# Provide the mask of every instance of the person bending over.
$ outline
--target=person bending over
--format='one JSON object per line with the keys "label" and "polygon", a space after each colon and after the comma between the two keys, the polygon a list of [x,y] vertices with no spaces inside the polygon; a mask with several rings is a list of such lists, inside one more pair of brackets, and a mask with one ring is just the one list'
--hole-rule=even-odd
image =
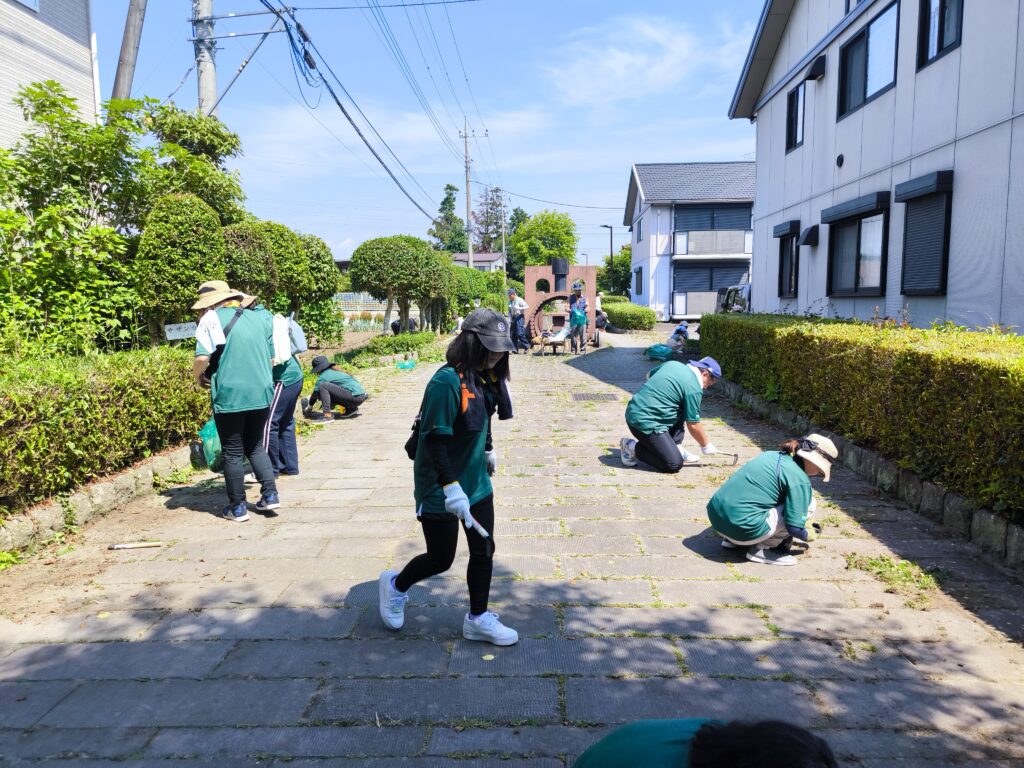
{"label": "person bending over", "polygon": [[722,546],[727,549],[747,548],[746,559],[759,563],[784,566],[795,565],[796,561],[787,551],[795,538],[809,544],[816,536],[816,528],[807,524],[815,506],[810,478],[819,475],[828,483],[831,463],[839,455],[832,440],[817,434],[811,434],[799,440],[788,440],[780,445],[779,450],[766,452],[743,465],[719,488],[707,505],[708,516],[713,529],[723,537]]}
{"label": "person bending over", "polygon": [[[324,356],[315,356],[311,363],[313,373],[318,375],[310,398],[302,402],[305,417],[314,420],[332,420],[336,418],[348,418],[355,414],[360,406],[367,398],[364,389],[354,377],[340,370]],[[334,416],[331,411],[335,405],[342,405],[345,409],[345,413]],[[318,402],[322,403],[322,414],[316,414],[313,408]]]}

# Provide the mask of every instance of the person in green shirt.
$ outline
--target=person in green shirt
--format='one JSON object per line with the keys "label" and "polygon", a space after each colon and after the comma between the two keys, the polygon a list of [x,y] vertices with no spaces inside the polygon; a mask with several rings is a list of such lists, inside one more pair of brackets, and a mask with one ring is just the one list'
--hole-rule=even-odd
{"label": "person in green shirt", "polygon": [[639,460],[662,472],[676,473],[684,466],[700,465],[700,458],[683,449],[680,444],[688,430],[706,455],[717,452],[700,423],[700,412],[703,390],[713,385],[721,376],[720,366],[712,357],[705,358],[685,364],[678,361],[668,361],[650,370],[646,384],[630,399],[625,415],[628,428],[635,439],[625,438],[620,439],[620,459],[625,466],[635,466]]}
{"label": "person in green shirt", "polygon": [[273,367],[272,377],[274,384],[274,394],[270,410],[271,415],[266,426],[264,443],[272,464],[275,476],[299,474],[299,463],[294,421],[296,404],[300,398],[304,379],[301,366],[295,356],[291,355],[286,361]]}
{"label": "person in green shirt", "polygon": [[838,768],[838,763],[830,746],[821,738],[800,727],[779,721],[744,722],[740,721],[726,722],[699,718],[638,721],[625,725],[612,732],[586,750],[574,763],[574,768],[632,768],[637,765],[646,768]]}
{"label": "person in green shirt", "polygon": [[501,623],[497,614],[487,610],[493,565],[494,504],[491,477],[498,463],[492,444],[490,420],[496,409],[501,420],[512,418],[511,402],[508,394],[509,354],[516,348],[509,335],[510,321],[490,308],[475,309],[465,319],[460,333],[450,344],[446,352],[447,364],[435,373],[426,387],[414,435],[405,448],[414,458],[414,501],[426,544],[426,552],[410,560],[400,572],[386,570],[379,577],[379,611],[385,626],[396,630],[402,628],[408,591],[414,583],[449,570],[454,560],[458,541],[460,520],[465,526],[470,556],[466,574],[471,606],[463,621],[463,638],[504,646],[516,644],[519,633]]}
{"label": "person in green shirt", "polygon": [[[199,299],[191,306],[195,310],[206,310],[197,325],[194,371],[200,383],[210,388],[212,408],[222,447],[225,484],[229,505],[222,510],[222,516],[232,521],[243,522],[249,520],[245,493],[243,456],[248,459],[261,489],[261,497],[256,506],[257,511],[266,512],[280,508],[280,503],[272,466],[265,448],[265,429],[269,419],[274,392],[272,365],[273,356],[272,315],[262,307],[253,308],[254,299],[231,288],[223,281],[209,281],[199,287]],[[219,355],[216,370],[209,371],[211,359]]]}
{"label": "person in green shirt", "polygon": [[787,552],[794,538],[808,543],[816,537],[817,528],[806,525],[815,507],[810,477],[821,475],[826,483],[830,476],[831,462],[839,456],[832,440],[817,434],[811,434],[798,440],[788,440],[780,445],[779,450],[766,452],[743,465],[719,488],[707,505],[708,516],[713,529],[723,537],[722,546],[727,549],[746,547],[746,558],[757,563],[785,566],[796,565],[796,560]]}
{"label": "person in green shirt", "polygon": [[[302,403],[303,411],[307,418],[332,420],[336,418],[348,418],[356,414],[359,407],[367,398],[366,392],[354,377],[340,370],[324,356],[317,356],[310,362],[313,373],[318,375],[311,397]],[[331,411],[335,405],[342,405],[345,409],[345,413],[334,416]],[[319,401],[322,406],[322,415],[317,416],[312,408]]]}

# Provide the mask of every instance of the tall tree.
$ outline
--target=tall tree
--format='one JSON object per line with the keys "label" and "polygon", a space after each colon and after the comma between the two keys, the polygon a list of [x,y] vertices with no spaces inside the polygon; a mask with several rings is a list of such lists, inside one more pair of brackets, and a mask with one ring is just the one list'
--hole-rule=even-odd
{"label": "tall tree", "polygon": [[508,236],[514,234],[522,224],[529,220],[530,216],[523,208],[516,206],[511,213],[508,224]]}
{"label": "tall tree", "polygon": [[504,194],[500,188],[485,188],[484,194],[479,198],[477,211],[474,213],[475,227],[474,249],[478,252],[500,252],[502,243],[502,230],[505,219]]}
{"label": "tall tree", "polygon": [[604,265],[598,269],[597,284],[598,289],[612,295],[629,295],[631,276],[631,245],[627,244],[622,246],[610,265],[608,256],[604,257]]}
{"label": "tall tree", "polygon": [[525,265],[542,265],[549,264],[553,258],[567,258],[570,264],[575,263],[575,255],[578,238],[574,221],[568,214],[546,210],[536,214],[518,226],[509,243],[508,248],[517,269],[521,270]]}
{"label": "tall tree", "polygon": [[451,184],[446,184],[444,188],[444,196],[439,207],[439,215],[433,221],[432,225],[427,232],[428,236],[434,239],[432,244],[435,249],[455,253],[463,253],[468,251],[468,243],[465,222],[455,214],[456,203],[455,196],[459,188]]}
{"label": "tall tree", "polygon": [[[521,226],[530,219],[530,216],[522,207],[516,206],[512,211],[508,221],[507,238],[507,249],[512,238]],[[522,281],[524,276],[522,263],[517,261],[511,254],[506,260],[506,272],[509,278],[515,280]]]}
{"label": "tall tree", "polygon": [[350,272],[353,289],[367,292],[379,300],[388,300],[385,316],[385,328],[390,318],[391,309],[397,301],[400,314],[400,328],[404,331],[408,328],[409,306],[411,302],[422,298],[424,293],[422,278],[424,267],[432,253],[431,245],[418,237],[403,235],[372,239],[363,243],[352,253]]}

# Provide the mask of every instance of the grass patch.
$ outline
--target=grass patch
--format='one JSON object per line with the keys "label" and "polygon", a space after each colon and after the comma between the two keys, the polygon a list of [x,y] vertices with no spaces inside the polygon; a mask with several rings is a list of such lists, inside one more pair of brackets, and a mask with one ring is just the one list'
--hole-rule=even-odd
{"label": "grass patch", "polygon": [[157,492],[161,492],[173,486],[183,485],[188,483],[189,479],[198,471],[190,466],[186,466],[181,468],[177,469],[166,475],[162,475],[154,474],[153,483],[154,488]]}
{"label": "grass patch", "polygon": [[924,569],[915,563],[904,560],[897,560],[885,555],[871,557],[852,553],[846,557],[847,569],[861,570],[871,574],[884,584],[886,593],[901,595],[907,597],[907,606],[920,609],[925,607],[932,592],[937,591],[943,577],[943,570],[935,568]]}
{"label": "grass patch", "polygon": [[4,570],[20,563],[21,559],[19,553],[10,551],[0,551],[0,571]]}

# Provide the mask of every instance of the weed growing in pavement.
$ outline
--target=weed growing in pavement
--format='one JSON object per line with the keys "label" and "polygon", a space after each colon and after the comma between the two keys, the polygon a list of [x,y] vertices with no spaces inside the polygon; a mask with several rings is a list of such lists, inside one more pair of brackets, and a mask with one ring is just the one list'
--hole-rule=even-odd
{"label": "weed growing in pavement", "polygon": [[294,422],[296,435],[303,438],[306,438],[319,431],[324,428],[323,424],[302,419],[304,420],[297,420]]}
{"label": "weed growing in pavement", "polygon": [[173,486],[182,485],[187,484],[191,476],[198,471],[190,466],[186,466],[175,470],[166,475],[154,474],[153,481],[153,487],[159,493]]}
{"label": "weed growing in pavement", "polygon": [[0,551],[0,571],[4,570],[20,563],[21,559],[19,553],[11,551]]}
{"label": "weed growing in pavement", "polygon": [[942,569],[934,568],[923,569],[915,563],[904,560],[897,560],[885,555],[871,557],[851,553],[846,557],[847,569],[858,569],[872,574],[884,584],[886,593],[903,595],[908,598],[906,604],[910,608],[925,609],[930,597],[929,593],[936,591],[945,575]]}

